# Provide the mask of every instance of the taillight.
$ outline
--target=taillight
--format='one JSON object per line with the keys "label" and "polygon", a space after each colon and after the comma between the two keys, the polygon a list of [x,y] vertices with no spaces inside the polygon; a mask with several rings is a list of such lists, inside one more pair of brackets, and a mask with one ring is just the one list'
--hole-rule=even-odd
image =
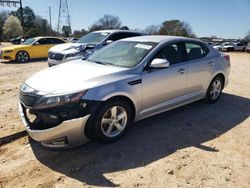
{"label": "taillight", "polygon": [[224,56],[225,60],[230,61],[230,56],[228,55],[226,55]]}

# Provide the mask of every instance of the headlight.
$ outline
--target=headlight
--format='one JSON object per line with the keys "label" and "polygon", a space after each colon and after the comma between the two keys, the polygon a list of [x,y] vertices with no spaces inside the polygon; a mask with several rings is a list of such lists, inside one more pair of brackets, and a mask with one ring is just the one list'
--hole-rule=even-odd
{"label": "headlight", "polygon": [[13,52],[13,50],[5,50],[4,53],[9,53]]}
{"label": "headlight", "polygon": [[84,92],[80,92],[71,94],[62,95],[58,96],[46,96],[41,98],[34,106],[35,109],[39,109],[50,108],[60,106],[76,103],[80,102],[81,98],[86,92],[87,91],[82,91]]}
{"label": "headlight", "polygon": [[80,56],[82,55],[81,52],[77,52],[75,53],[71,53],[66,55],[66,58],[70,58]]}

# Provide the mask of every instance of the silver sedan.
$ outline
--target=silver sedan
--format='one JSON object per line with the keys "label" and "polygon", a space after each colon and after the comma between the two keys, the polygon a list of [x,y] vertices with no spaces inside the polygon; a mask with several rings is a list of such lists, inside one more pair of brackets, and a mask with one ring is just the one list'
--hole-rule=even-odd
{"label": "silver sedan", "polygon": [[122,137],[133,122],[204,98],[209,103],[215,103],[220,98],[223,88],[227,85],[230,68],[230,57],[219,52],[200,40],[171,36],[141,36],[120,40],[100,50],[85,60],[78,60],[38,72],[24,82],[20,90],[20,101],[19,108],[21,118],[28,133],[32,138],[45,146],[54,148],[75,146],[86,142],[90,139],[96,139],[105,142],[112,142]]}

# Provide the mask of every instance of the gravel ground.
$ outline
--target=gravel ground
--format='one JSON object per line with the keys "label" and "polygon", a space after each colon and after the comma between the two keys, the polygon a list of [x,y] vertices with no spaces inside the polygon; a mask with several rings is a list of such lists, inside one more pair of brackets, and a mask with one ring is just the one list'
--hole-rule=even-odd
{"label": "gravel ground", "polygon": [[250,54],[244,53],[231,53],[231,69],[230,82],[217,104],[209,105],[201,101],[143,120],[135,124],[122,139],[115,143],[107,144],[92,142],[77,148],[68,150],[48,150],[30,139],[26,134],[19,118],[17,110],[18,92],[20,84],[29,76],[38,71],[47,67],[46,60],[38,60],[26,64],[0,63],[0,183],[0,187],[92,187],[96,186],[107,187],[119,186],[124,187],[227,187],[250,187],[250,62]]}

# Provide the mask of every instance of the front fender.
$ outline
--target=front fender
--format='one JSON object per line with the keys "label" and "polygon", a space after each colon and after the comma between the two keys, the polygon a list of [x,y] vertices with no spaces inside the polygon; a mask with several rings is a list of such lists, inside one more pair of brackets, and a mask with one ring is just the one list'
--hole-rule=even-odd
{"label": "front fender", "polygon": [[123,80],[111,83],[93,88],[91,89],[85,94],[84,99],[93,100],[106,101],[114,97],[121,96],[126,97],[132,101],[134,105],[136,111],[136,115],[140,110],[141,109],[142,93],[142,84],[140,83],[134,85],[130,85],[129,83],[134,80],[140,80],[141,78],[140,76],[136,76],[136,77]]}

